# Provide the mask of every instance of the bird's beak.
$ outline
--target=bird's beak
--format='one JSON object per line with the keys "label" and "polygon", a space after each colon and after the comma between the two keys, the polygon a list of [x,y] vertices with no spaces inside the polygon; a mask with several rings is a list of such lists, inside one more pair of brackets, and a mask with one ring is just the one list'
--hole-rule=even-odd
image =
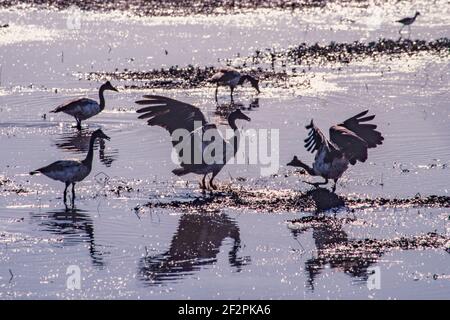
{"label": "bird's beak", "polygon": [[111,90],[117,92],[119,92],[117,88],[113,87],[111,87]]}
{"label": "bird's beak", "polygon": [[244,116],[244,120],[249,121],[250,123],[251,119],[251,118],[245,115]]}
{"label": "bird's beak", "polygon": [[101,138],[108,140],[109,142],[111,140],[109,136],[105,135]]}

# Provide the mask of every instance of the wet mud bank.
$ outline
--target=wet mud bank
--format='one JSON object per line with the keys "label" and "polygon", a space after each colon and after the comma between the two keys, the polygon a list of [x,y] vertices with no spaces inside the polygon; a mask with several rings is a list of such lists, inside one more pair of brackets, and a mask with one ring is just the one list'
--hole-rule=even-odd
{"label": "wet mud bank", "polygon": [[[219,69],[211,66],[201,67],[189,65],[185,67],[173,66],[169,68],[156,69],[148,71],[138,71],[92,72],[82,76],[88,80],[93,81],[116,80],[114,81],[129,82],[122,85],[126,89],[188,89],[199,88],[213,85],[207,80],[212,77]],[[284,72],[278,72],[257,68],[254,70],[243,70],[244,72],[254,76],[265,82],[270,82],[275,85],[280,85],[285,84],[286,78],[295,76],[303,77],[305,81],[299,83],[304,86],[308,84],[307,76],[303,74],[293,75],[288,75]]]}
{"label": "wet mud bank", "polygon": [[[435,232],[430,232],[420,235],[395,237],[391,239],[372,239],[368,238],[362,239],[345,239],[345,241],[331,241],[326,243],[321,246],[321,254],[324,256],[341,256],[341,258],[353,256],[369,256],[378,257],[386,251],[395,249],[402,250],[412,250],[433,248],[436,249],[443,249],[450,253],[450,237],[447,235],[439,234]],[[287,226],[295,236],[309,230],[326,229],[330,232],[342,230],[343,225],[352,223],[357,219],[352,217],[341,218],[333,217],[320,214],[321,215],[307,216],[292,220],[287,221]]]}
{"label": "wet mud bank", "polygon": [[267,48],[263,51],[257,51],[251,56],[244,59],[244,61],[254,64],[269,63],[273,64],[276,62],[284,64],[291,63],[302,65],[320,65],[328,63],[348,63],[365,58],[376,58],[383,56],[399,57],[404,54],[411,55],[426,52],[441,56],[449,56],[450,52],[450,38],[442,38],[430,41],[417,39],[413,40],[401,37],[398,39],[391,39],[381,38],[376,41],[366,42],[357,41],[350,43],[340,43],[332,42],[326,45],[319,44],[309,45],[305,43],[286,49],[279,50]]}
{"label": "wet mud bank", "polygon": [[3,176],[0,176],[0,194],[6,196],[12,194],[16,194],[16,195],[29,193],[29,190],[21,184],[18,184],[14,182],[8,178]]}
{"label": "wet mud bank", "polygon": [[343,245],[331,245],[325,248],[329,254],[355,255],[366,254],[379,254],[386,250],[398,249],[403,250],[412,250],[432,248],[439,249],[439,248],[448,249],[447,244],[450,238],[436,233],[428,233],[424,235],[409,237],[402,237],[391,239],[369,239],[355,240]]}
{"label": "wet mud bank", "polygon": [[255,190],[240,188],[233,188],[229,187],[217,193],[209,194],[190,200],[182,201],[178,200],[172,201],[151,201],[144,205],[134,208],[138,210],[141,208],[154,208],[173,209],[193,212],[191,211],[219,212],[223,207],[234,209],[245,209],[266,212],[306,211],[313,212],[321,212],[334,209],[346,209],[352,211],[358,209],[384,207],[394,207],[398,208],[417,207],[431,207],[435,208],[450,207],[450,197],[433,195],[425,197],[417,196],[412,198],[392,199],[379,197],[375,198],[358,198],[346,196],[340,196],[333,193],[326,189],[314,189],[304,193],[300,193],[289,190],[278,191],[272,190]]}
{"label": "wet mud bank", "polygon": [[[347,233],[343,230],[343,225],[350,222],[349,219],[340,219],[322,216],[308,216],[292,221],[288,221],[287,225],[295,238],[299,237],[302,233],[312,230],[317,250],[314,256],[305,262],[305,269],[309,277],[308,286],[313,288],[315,280],[320,273],[325,269],[330,267],[334,269],[338,269],[343,270],[346,274],[366,280],[371,273],[369,268],[377,264],[383,256],[389,252],[398,251],[443,250],[450,254],[450,237],[434,232],[419,235],[403,236],[386,239],[369,238],[359,239],[350,238]],[[432,279],[437,280],[446,276],[433,274]]]}
{"label": "wet mud bank", "polygon": [[[346,64],[368,58],[376,59],[386,55],[393,58],[424,53],[429,53],[441,58],[450,57],[450,39],[444,38],[430,41],[405,39],[401,38],[397,40],[383,39],[374,42],[332,43],[325,45],[316,44],[310,45],[303,43],[295,47],[281,50],[276,50],[268,48],[264,50],[258,50],[251,56],[224,61],[226,65],[233,65],[244,72],[256,77],[265,83],[269,83],[275,87],[286,86],[286,81],[295,77],[296,81],[291,81],[290,85],[294,84],[303,87],[310,87],[312,74],[306,71],[313,67],[328,64]],[[187,89],[198,88],[211,85],[208,80],[219,70],[215,66],[197,66],[189,65],[185,67],[173,66],[167,68],[155,69],[146,71],[130,70],[121,71],[117,69],[113,72],[105,71],[98,71],[78,75],[82,78],[93,81],[100,81],[111,80],[125,82],[123,86],[126,89]]]}

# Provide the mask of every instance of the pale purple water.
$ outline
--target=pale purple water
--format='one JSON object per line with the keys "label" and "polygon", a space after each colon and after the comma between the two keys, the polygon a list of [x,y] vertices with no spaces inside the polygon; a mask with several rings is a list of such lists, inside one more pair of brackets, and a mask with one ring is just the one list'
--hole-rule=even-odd
{"label": "pale purple water", "polygon": [[[50,115],[48,111],[68,99],[86,94],[97,99],[98,83],[79,79],[79,75],[90,71],[141,70],[179,65],[218,65],[218,59],[232,58],[269,47],[284,48],[299,42],[370,41],[381,37],[398,39],[397,26],[391,21],[420,7],[422,15],[413,27],[412,37],[426,40],[449,36],[448,6],[427,6],[419,0],[414,7],[387,7],[380,12],[380,20],[367,19],[367,9],[315,9],[296,13],[265,11],[229,16],[168,18],[133,18],[118,13],[102,14],[84,13],[80,30],[67,29],[65,12],[0,9],[0,22],[7,21],[11,27],[0,31],[0,173],[30,192],[22,194],[0,193],[0,298],[133,298],[156,299],[181,298],[271,298],[318,299],[354,298],[358,299],[431,298],[446,299],[450,297],[450,255],[442,249],[385,252],[373,262],[361,258],[354,261],[332,257],[322,265],[317,259],[323,239],[330,241],[408,236],[435,231],[445,233],[448,226],[449,209],[379,209],[337,213],[337,217],[353,215],[358,219],[337,230],[311,229],[299,234],[287,228],[286,221],[307,213],[261,213],[223,208],[220,214],[188,214],[167,210],[133,212],[136,206],[156,198],[183,199],[199,195],[196,177],[178,178],[171,174],[169,134],[160,128],[150,128],[136,118],[134,101],[145,93],[156,92],[198,105],[214,120],[213,88],[185,90],[125,91],[107,93],[107,107],[103,113],[86,123],[90,131],[100,127],[111,137],[100,157],[96,154],[93,172],[78,188],[77,211],[66,212],[61,199],[62,185],[43,177],[29,177],[29,171],[58,159],[84,156],[87,140],[76,133],[71,119],[63,115]],[[242,185],[306,191],[307,186],[295,177],[284,178],[285,164],[296,154],[309,163],[313,157],[303,148],[304,126],[313,118],[324,131],[333,124],[366,109],[377,115],[375,120],[386,139],[384,145],[369,152],[369,162],[352,167],[343,178],[337,193],[391,198],[433,194],[448,195],[450,154],[449,58],[438,58],[430,53],[407,57],[353,62],[338,71],[336,66],[316,68],[310,71],[317,74],[311,89],[272,88],[263,83],[258,108],[247,113],[252,119],[245,128],[280,128],[280,176],[275,178],[261,177],[258,165],[227,166],[218,177],[219,182],[228,183],[231,176],[249,178]],[[82,290],[66,290],[66,268],[77,264],[82,270]],[[100,181],[106,174],[114,184],[132,185],[134,192],[103,196],[106,187]],[[381,270],[381,289],[367,289],[367,268],[375,266]],[[236,99],[246,105],[253,100],[253,91],[241,88]],[[353,18],[357,23],[343,22],[340,17]],[[124,83],[114,82],[120,89]],[[228,99],[225,91],[220,99]]]}

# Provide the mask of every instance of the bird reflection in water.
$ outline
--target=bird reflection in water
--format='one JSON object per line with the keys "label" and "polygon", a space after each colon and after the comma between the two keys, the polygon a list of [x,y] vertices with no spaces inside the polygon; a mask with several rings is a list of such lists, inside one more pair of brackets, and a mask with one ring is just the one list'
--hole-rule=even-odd
{"label": "bird reflection in water", "polygon": [[141,259],[138,267],[141,280],[150,285],[157,285],[166,282],[175,281],[188,276],[201,269],[201,267],[215,264],[222,245],[225,239],[230,238],[234,241],[231,249],[228,254],[228,261],[230,265],[235,268],[236,272],[240,272],[244,266],[250,263],[250,257],[241,257],[237,255],[241,246],[240,231],[235,221],[224,214],[185,214],[180,217],[178,228],[172,239],[169,250],[164,253],[153,256],[147,256]]}
{"label": "bird reflection in water", "polygon": [[[380,251],[376,252],[365,253],[359,250],[352,251],[350,255],[348,251],[342,250],[334,250],[342,246],[347,248],[357,244],[358,239],[349,239],[348,234],[343,230],[343,226],[349,219],[338,218],[330,216],[329,213],[323,216],[320,216],[316,213],[313,217],[304,217],[301,222],[307,222],[312,219],[316,219],[318,223],[306,223],[307,227],[300,229],[292,229],[293,238],[297,240],[298,236],[312,229],[312,236],[314,240],[316,251],[311,258],[305,262],[305,269],[308,278],[307,283],[307,287],[314,291],[314,284],[317,277],[321,274],[323,270],[328,268],[335,269],[361,281],[366,282],[371,273],[368,268],[377,262],[384,252]],[[324,210],[330,209],[330,207],[326,208],[326,203],[317,203],[328,197],[327,204],[336,204],[340,201],[335,194],[326,189],[318,188],[310,191],[310,196],[316,204],[316,208],[320,208]]]}
{"label": "bird reflection in water", "polygon": [[216,110],[214,111],[214,115],[218,116],[220,120],[221,123],[226,123],[226,121],[229,115],[230,114],[235,110],[239,109],[247,111],[252,111],[255,109],[260,107],[259,102],[259,98],[255,98],[255,99],[251,101],[248,105],[248,107],[243,103],[239,102],[221,103],[222,104],[217,103],[216,106]]}
{"label": "bird reflection in water", "polygon": [[[74,154],[83,154],[87,152],[89,148],[90,137],[93,130],[83,129],[80,131],[63,133],[60,137],[57,138],[54,144],[56,147],[64,151],[70,152]],[[102,140],[98,140],[93,148],[99,149],[99,159],[106,167],[110,167],[114,161],[118,158],[118,149],[110,149],[106,150],[105,142]]]}
{"label": "bird reflection in water", "polygon": [[101,267],[105,265],[103,258],[103,256],[108,253],[100,249],[98,245],[95,243],[94,228],[94,224],[87,211],[77,209],[74,207],[71,208],[67,207],[65,209],[46,212],[32,213],[31,217],[32,221],[38,224],[42,231],[62,237],[62,244],[65,246],[72,246],[88,244],[90,257],[94,266]]}

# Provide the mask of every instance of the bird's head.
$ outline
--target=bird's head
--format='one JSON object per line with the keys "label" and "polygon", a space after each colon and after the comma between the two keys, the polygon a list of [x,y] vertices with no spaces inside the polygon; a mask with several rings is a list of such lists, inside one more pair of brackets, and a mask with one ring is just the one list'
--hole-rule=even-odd
{"label": "bird's head", "polygon": [[110,137],[105,134],[101,129],[97,129],[99,130],[94,131],[92,135],[94,138],[105,139],[109,141],[110,139]]}
{"label": "bird's head", "polygon": [[420,14],[420,12],[416,11],[415,16],[419,16]]}
{"label": "bird's head", "polygon": [[118,89],[113,86],[110,82],[111,81],[107,81],[102,87],[103,87],[103,90],[109,90],[113,91],[118,92]]}
{"label": "bird's head", "polygon": [[240,119],[243,120],[250,121],[252,120],[239,109],[237,109],[231,113],[228,118],[229,118],[230,122],[232,119],[233,121],[236,120]]}
{"label": "bird's head", "polygon": [[258,94],[260,93],[259,84],[259,79],[256,78],[250,75],[246,74],[243,74],[240,79],[238,84],[241,85],[243,85],[246,81],[250,82],[251,86],[258,92]]}
{"label": "bird's head", "polygon": [[297,156],[294,156],[293,160],[291,160],[288,164],[287,162],[287,166],[291,166],[298,167],[300,163],[301,164],[302,163],[298,158]]}

